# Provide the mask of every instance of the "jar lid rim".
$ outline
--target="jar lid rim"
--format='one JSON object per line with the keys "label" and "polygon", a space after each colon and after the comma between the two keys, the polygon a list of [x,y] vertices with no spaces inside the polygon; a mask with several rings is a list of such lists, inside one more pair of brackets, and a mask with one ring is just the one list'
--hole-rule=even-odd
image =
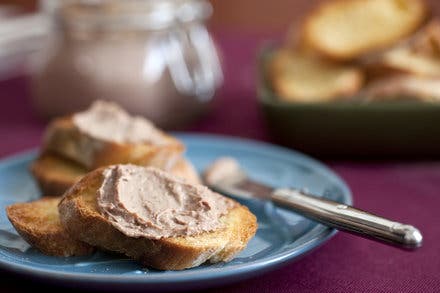
{"label": "jar lid rim", "polygon": [[[181,23],[186,23],[209,18],[212,13],[212,7],[210,3],[204,0],[124,0],[124,2],[118,1],[117,7],[113,10],[111,4],[116,1],[94,0],[80,0],[65,2],[61,5],[59,0],[47,0],[42,3],[46,3],[58,2],[52,6],[43,7],[43,10],[54,15],[57,20],[68,25],[72,29],[84,29],[92,27],[98,27],[102,29],[110,30],[122,28],[161,29]],[[66,6],[68,2],[73,3],[79,3],[81,9],[67,11]],[[104,2],[107,6],[101,6]],[[67,8],[73,8],[72,6]]]}

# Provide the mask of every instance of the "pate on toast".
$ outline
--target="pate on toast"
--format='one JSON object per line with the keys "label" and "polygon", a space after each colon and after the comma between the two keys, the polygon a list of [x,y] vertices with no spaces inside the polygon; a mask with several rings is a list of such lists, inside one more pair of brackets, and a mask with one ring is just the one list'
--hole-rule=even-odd
{"label": "pate on toast", "polygon": [[[55,154],[50,154],[46,153],[37,158],[31,165],[30,169],[44,195],[51,195],[60,196],[83,176],[88,172],[86,168],[71,160],[67,159]],[[184,178],[190,182],[195,183],[200,183],[199,175],[190,162],[184,158],[180,158],[174,165],[169,172],[179,177]]]}
{"label": "pate on toast", "polygon": [[46,131],[43,147],[43,152],[54,153],[78,163],[90,170],[103,166],[119,163],[131,163],[139,165],[148,165],[166,169],[170,168],[175,161],[180,157],[184,150],[183,144],[176,139],[158,130],[162,134],[163,143],[159,145],[148,143],[123,143],[103,140],[86,134],[81,132],[74,124],[71,117],[64,117],[56,119],[50,123]]}
{"label": "pate on toast", "polygon": [[[8,217],[16,230],[26,241],[39,250],[47,255],[60,256],[72,256],[85,255],[93,252],[93,247],[83,242],[70,237],[66,230],[61,226],[58,211],[58,204],[61,198],[56,196],[62,194],[83,176],[87,173],[85,168],[72,161],[66,160],[58,156],[46,154],[37,159],[32,165],[31,170],[44,194],[50,195],[34,201],[25,203],[18,203],[11,205],[6,209]],[[190,162],[182,158],[175,165],[170,172],[178,177],[183,178],[194,184],[200,183],[200,178]]]}
{"label": "pate on toast", "polygon": [[70,189],[66,193],[59,205],[60,218],[62,224],[72,236],[91,245],[107,250],[122,253],[136,260],[149,267],[162,270],[179,270],[197,266],[207,261],[212,263],[231,260],[235,255],[243,249],[256,232],[257,224],[255,216],[245,207],[237,203],[223,216],[219,220],[223,226],[215,230],[191,236],[183,236],[154,239],[143,237],[130,237],[118,230],[111,223],[100,211],[98,207],[97,191],[102,185],[104,178],[104,168],[100,168],[86,175]]}

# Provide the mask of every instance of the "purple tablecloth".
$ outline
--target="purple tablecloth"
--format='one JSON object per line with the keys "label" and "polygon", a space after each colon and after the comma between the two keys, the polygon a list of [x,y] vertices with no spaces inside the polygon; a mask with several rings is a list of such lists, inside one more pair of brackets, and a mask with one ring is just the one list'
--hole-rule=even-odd
{"label": "purple tablecloth", "polygon": [[[420,228],[424,235],[424,246],[416,252],[403,251],[340,232],[331,240],[316,250],[297,261],[260,277],[225,287],[215,289],[211,292],[293,292],[297,291],[318,292],[440,292],[440,217],[438,211],[440,204],[440,161],[396,162],[370,162],[332,161],[326,163],[344,179],[352,190],[356,206]],[[263,119],[257,108],[254,79],[255,73],[255,65],[254,58],[263,37],[221,34],[219,38],[225,61],[225,83],[219,94],[213,111],[189,130],[226,134],[270,141],[270,137],[265,128]],[[25,79],[18,78],[0,83],[0,158],[39,145],[44,123],[36,118],[29,103]],[[22,277],[0,272],[2,276],[0,286],[0,291],[22,289]]]}

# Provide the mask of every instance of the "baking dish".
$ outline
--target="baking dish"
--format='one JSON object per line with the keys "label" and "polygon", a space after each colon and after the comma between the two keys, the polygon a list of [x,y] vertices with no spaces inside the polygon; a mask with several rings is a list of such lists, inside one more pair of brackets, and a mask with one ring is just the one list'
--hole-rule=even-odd
{"label": "baking dish", "polygon": [[374,157],[392,157],[435,156],[440,154],[440,104],[406,100],[401,101],[373,102],[352,101],[316,103],[297,103],[281,101],[271,87],[267,73],[267,65],[274,50],[274,45],[264,47],[260,52],[258,58],[258,81],[257,90],[259,103],[264,114],[270,132],[276,142],[309,153],[322,156],[363,157],[369,158]]}

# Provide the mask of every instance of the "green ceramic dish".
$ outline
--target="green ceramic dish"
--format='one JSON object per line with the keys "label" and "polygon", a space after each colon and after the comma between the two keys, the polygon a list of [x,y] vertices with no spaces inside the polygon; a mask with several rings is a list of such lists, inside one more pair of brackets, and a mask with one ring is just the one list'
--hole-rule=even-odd
{"label": "green ceramic dish", "polygon": [[326,156],[393,157],[436,156],[440,155],[440,104],[427,103],[414,101],[384,102],[373,102],[369,103],[355,102],[340,102],[309,104],[283,102],[274,94],[266,75],[266,65],[271,56],[272,49],[264,49],[259,57],[259,74],[258,95],[261,106],[266,118],[269,129],[275,140],[279,143],[316,155]]}

